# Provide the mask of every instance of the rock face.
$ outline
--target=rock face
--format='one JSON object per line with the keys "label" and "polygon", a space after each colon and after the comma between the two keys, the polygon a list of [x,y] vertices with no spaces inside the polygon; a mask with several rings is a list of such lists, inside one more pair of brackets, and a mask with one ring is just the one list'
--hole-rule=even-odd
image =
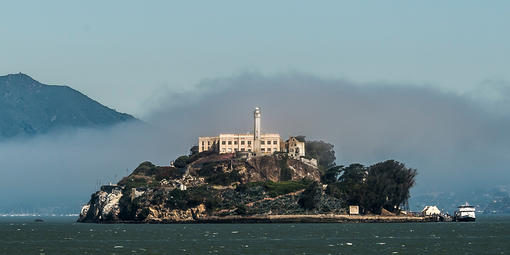
{"label": "rock face", "polygon": [[114,188],[99,191],[92,195],[90,202],[81,209],[79,221],[82,221],[88,218],[94,218],[98,221],[103,221],[114,220],[116,215],[120,214],[119,201],[122,196],[122,190],[117,187],[112,187]]}
{"label": "rock face", "polygon": [[92,127],[107,126],[130,120],[136,120],[130,115],[121,113],[102,105],[79,92],[67,86],[46,85],[34,80],[29,76],[21,73],[0,76],[0,139],[17,136],[30,135],[34,135],[44,133],[61,128],[84,127]]}
{"label": "rock face", "polygon": [[140,222],[155,223],[206,222],[231,216],[241,217],[257,215],[297,215],[334,214],[345,213],[344,204],[338,199],[324,193],[318,169],[296,160],[290,159],[282,154],[278,155],[255,157],[248,159],[235,158],[233,154],[223,154],[201,153],[188,158],[186,166],[181,168],[155,166],[149,162],[144,162],[115,186],[104,186],[92,196],[88,204],[83,207],[78,222]]}
{"label": "rock face", "polygon": [[[314,167],[304,164],[297,160],[280,155],[278,156],[271,156],[255,157],[245,162],[249,171],[246,174],[246,182],[263,181],[272,181],[274,182],[292,180],[298,180],[306,178],[316,181],[320,181],[320,172]],[[279,169],[276,172],[275,169]]]}

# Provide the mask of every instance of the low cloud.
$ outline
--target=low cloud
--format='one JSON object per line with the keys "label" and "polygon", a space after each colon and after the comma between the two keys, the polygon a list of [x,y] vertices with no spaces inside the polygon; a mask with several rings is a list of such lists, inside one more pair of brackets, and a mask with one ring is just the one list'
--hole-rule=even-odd
{"label": "low cloud", "polygon": [[152,122],[164,123],[168,126],[178,126],[178,130],[187,130],[184,135],[215,135],[220,132],[250,131],[252,127],[251,110],[256,106],[262,107],[262,128],[268,132],[278,132],[284,136],[293,135],[305,135],[310,139],[324,140],[335,144],[338,164],[349,164],[353,162],[369,164],[391,158],[401,161],[418,170],[419,174],[416,191],[461,189],[469,185],[480,187],[499,184],[507,185],[510,181],[507,166],[510,160],[507,156],[510,151],[510,115],[493,112],[471,96],[465,96],[444,92],[436,88],[397,84],[359,84],[347,81],[322,79],[312,76],[300,74],[287,74],[268,76],[248,73],[229,78],[203,81],[198,87],[202,93],[183,95],[172,102],[172,106],[153,113],[148,119]]}

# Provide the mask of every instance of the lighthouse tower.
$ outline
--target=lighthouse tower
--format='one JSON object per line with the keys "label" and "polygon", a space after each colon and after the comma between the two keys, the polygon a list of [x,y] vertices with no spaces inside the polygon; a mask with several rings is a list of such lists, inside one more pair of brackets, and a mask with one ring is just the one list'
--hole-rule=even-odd
{"label": "lighthouse tower", "polygon": [[261,116],[261,112],[259,107],[256,107],[254,111],[254,152],[257,154],[261,153],[260,152],[260,145],[261,129],[260,122]]}

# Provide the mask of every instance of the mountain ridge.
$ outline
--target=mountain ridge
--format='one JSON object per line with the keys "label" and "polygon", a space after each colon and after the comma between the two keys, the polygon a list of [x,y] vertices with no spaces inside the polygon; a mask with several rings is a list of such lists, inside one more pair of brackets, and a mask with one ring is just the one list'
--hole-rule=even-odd
{"label": "mountain ridge", "polygon": [[66,85],[50,85],[44,84],[23,73],[0,76],[0,139],[21,136],[29,136],[46,133],[59,128],[90,127],[99,127],[108,126],[128,121],[138,120],[130,115],[125,113],[121,113],[105,106],[84,94]]}

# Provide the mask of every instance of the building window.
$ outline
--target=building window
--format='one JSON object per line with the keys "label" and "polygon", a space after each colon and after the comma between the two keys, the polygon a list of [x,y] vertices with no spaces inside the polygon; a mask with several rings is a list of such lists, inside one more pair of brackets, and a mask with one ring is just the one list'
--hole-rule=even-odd
{"label": "building window", "polygon": [[247,141],[249,146],[250,144],[251,146],[251,141]]}
{"label": "building window", "polygon": [[274,151],[278,151],[276,147],[275,146]]}
{"label": "building window", "polygon": [[271,150],[271,148],[267,148],[267,151],[270,152]]}
{"label": "building window", "polygon": [[246,148],[241,148],[241,152],[242,150],[244,153],[245,149]]}
{"label": "building window", "polygon": [[207,145],[210,145],[210,141],[208,141]]}
{"label": "building window", "polygon": [[261,145],[264,145],[265,143],[265,141],[260,141]]}
{"label": "building window", "polygon": [[225,148],[222,148],[222,152],[225,152]]}
{"label": "building window", "polygon": [[204,146],[204,141],[202,141],[202,146]]}
{"label": "building window", "polygon": [[244,145],[245,143],[245,141],[241,141],[241,145]]}
{"label": "building window", "polygon": [[232,143],[232,141],[228,141],[228,145],[231,145]]}
{"label": "building window", "polygon": [[236,148],[233,150],[236,152],[239,150]]}
{"label": "building window", "polygon": [[232,148],[228,148],[228,152],[232,152]]}
{"label": "building window", "polygon": [[273,140],[273,144],[276,145],[277,143],[276,139],[274,142]]}
{"label": "building window", "polygon": [[265,150],[265,148],[261,148],[261,151],[264,152]]}
{"label": "building window", "polygon": [[239,143],[236,141],[234,141],[234,144],[237,145]]}
{"label": "building window", "polygon": [[226,141],[222,141],[222,145],[225,145],[226,143]]}
{"label": "building window", "polygon": [[251,152],[251,149],[248,149],[248,152]]}

